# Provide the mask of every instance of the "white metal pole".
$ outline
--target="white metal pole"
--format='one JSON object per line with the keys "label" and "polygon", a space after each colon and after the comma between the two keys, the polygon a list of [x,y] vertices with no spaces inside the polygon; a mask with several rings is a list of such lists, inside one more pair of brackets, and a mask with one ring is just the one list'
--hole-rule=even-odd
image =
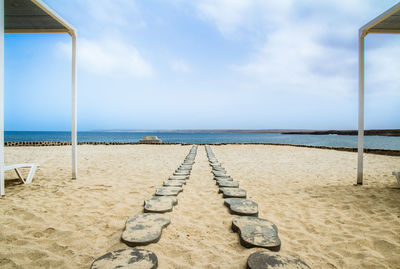
{"label": "white metal pole", "polygon": [[362,185],[363,183],[363,162],[364,140],[364,42],[365,34],[360,30],[359,37],[359,100],[358,123],[358,155],[357,178],[357,184]]}
{"label": "white metal pole", "polygon": [[5,195],[4,174],[4,0],[0,0],[0,196]]}
{"label": "white metal pole", "polygon": [[71,123],[72,123],[71,129],[72,151],[72,179],[77,179],[77,63],[76,59],[77,49],[77,37],[75,32],[71,33],[72,41],[72,119]]}

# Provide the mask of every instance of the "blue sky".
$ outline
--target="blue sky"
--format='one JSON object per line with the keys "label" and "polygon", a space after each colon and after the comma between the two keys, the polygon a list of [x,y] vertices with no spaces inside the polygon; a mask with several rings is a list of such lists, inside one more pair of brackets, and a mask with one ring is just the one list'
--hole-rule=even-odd
{"label": "blue sky", "polygon": [[[323,1],[301,0],[195,0],[191,1],[177,0],[49,0],[45,2],[78,29],[78,129],[82,131],[97,129],[340,129],[357,129],[358,71],[357,32],[361,26],[395,4],[398,0],[331,0]],[[71,72],[71,38],[64,34],[47,35],[5,35],[5,130],[61,131],[70,130],[71,102],[70,82]],[[366,41],[366,128],[400,128],[400,35],[368,35]]]}

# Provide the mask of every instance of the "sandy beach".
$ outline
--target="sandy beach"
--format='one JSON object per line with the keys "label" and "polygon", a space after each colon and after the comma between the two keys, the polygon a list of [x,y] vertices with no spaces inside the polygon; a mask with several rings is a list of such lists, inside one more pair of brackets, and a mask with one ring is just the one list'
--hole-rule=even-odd
{"label": "sandy beach", "polygon": [[[265,218],[278,226],[282,246],[280,252],[300,258],[313,268],[400,268],[400,188],[391,173],[400,169],[400,157],[365,154],[365,186],[354,186],[356,173],[356,153],[285,146],[247,145],[211,146],[216,156],[232,177],[240,183],[240,187],[247,190],[248,198],[258,203],[260,218]],[[127,219],[143,212],[143,201],[151,196],[183,161],[192,146],[168,145],[150,145],[98,146],[83,145],[78,147],[79,155],[79,176],[77,180],[70,180],[70,147],[6,147],[5,152],[6,163],[36,162],[41,164],[31,185],[22,185],[13,171],[6,172],[6,196],[0,199],[0,268],[89,268],[94,259],[112,250],[129,248],[119,240]],[[231,223],[234,216],[230,214],[213,179],[203,145],[199,146],[197,155],[190,179],[184,187],[184,192],[178,195],[178,205],[168,214],[172,223],[163,230],[160,242],[140,248],[151,250],[158,256],[159,268],[245,268],[247,257],[258,249],[248,249],[240,246],[238,234],[231,231]]]}

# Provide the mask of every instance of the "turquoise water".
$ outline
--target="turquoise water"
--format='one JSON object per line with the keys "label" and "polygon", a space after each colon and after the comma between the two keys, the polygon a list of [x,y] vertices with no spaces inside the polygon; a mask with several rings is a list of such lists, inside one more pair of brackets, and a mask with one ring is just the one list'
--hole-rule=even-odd
{"label": "turquoise water", "polygon": [[[293,135],[271,134],[239,133],[195,133],[173,132],[78,132],[78,142],[137,142],[144,136],[153,135],[157,136],[165,142],[176,143],[267,143],[288,144],[338,147],[357,148],[357,136],[325,135]],[[70,132],[23,132],[5,131],[5,141],[70,141]],[[365,147],[373,149],[385,149],[400,150],[400,137],[370,136],[365,136]]]}

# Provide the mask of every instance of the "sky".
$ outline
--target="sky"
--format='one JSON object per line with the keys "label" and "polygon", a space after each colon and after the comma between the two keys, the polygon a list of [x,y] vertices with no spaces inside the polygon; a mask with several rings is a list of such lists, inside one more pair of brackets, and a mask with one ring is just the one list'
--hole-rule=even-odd
{"label": "sky", "polygon": [[[358,29],[399,1],[395,0],[196,0],[189,1],[181,0],[48,0],[44,1],[78,30],[78,131],[117,129],[302,129],[357,129],[358,115]],[[5,129],[11,131],[69,131],[71,122],[71,37],[66,34],[42,35],[5,35]],[[400,35],[370,35],[366,39],[365,129],[381,129],[400,128]]]}

